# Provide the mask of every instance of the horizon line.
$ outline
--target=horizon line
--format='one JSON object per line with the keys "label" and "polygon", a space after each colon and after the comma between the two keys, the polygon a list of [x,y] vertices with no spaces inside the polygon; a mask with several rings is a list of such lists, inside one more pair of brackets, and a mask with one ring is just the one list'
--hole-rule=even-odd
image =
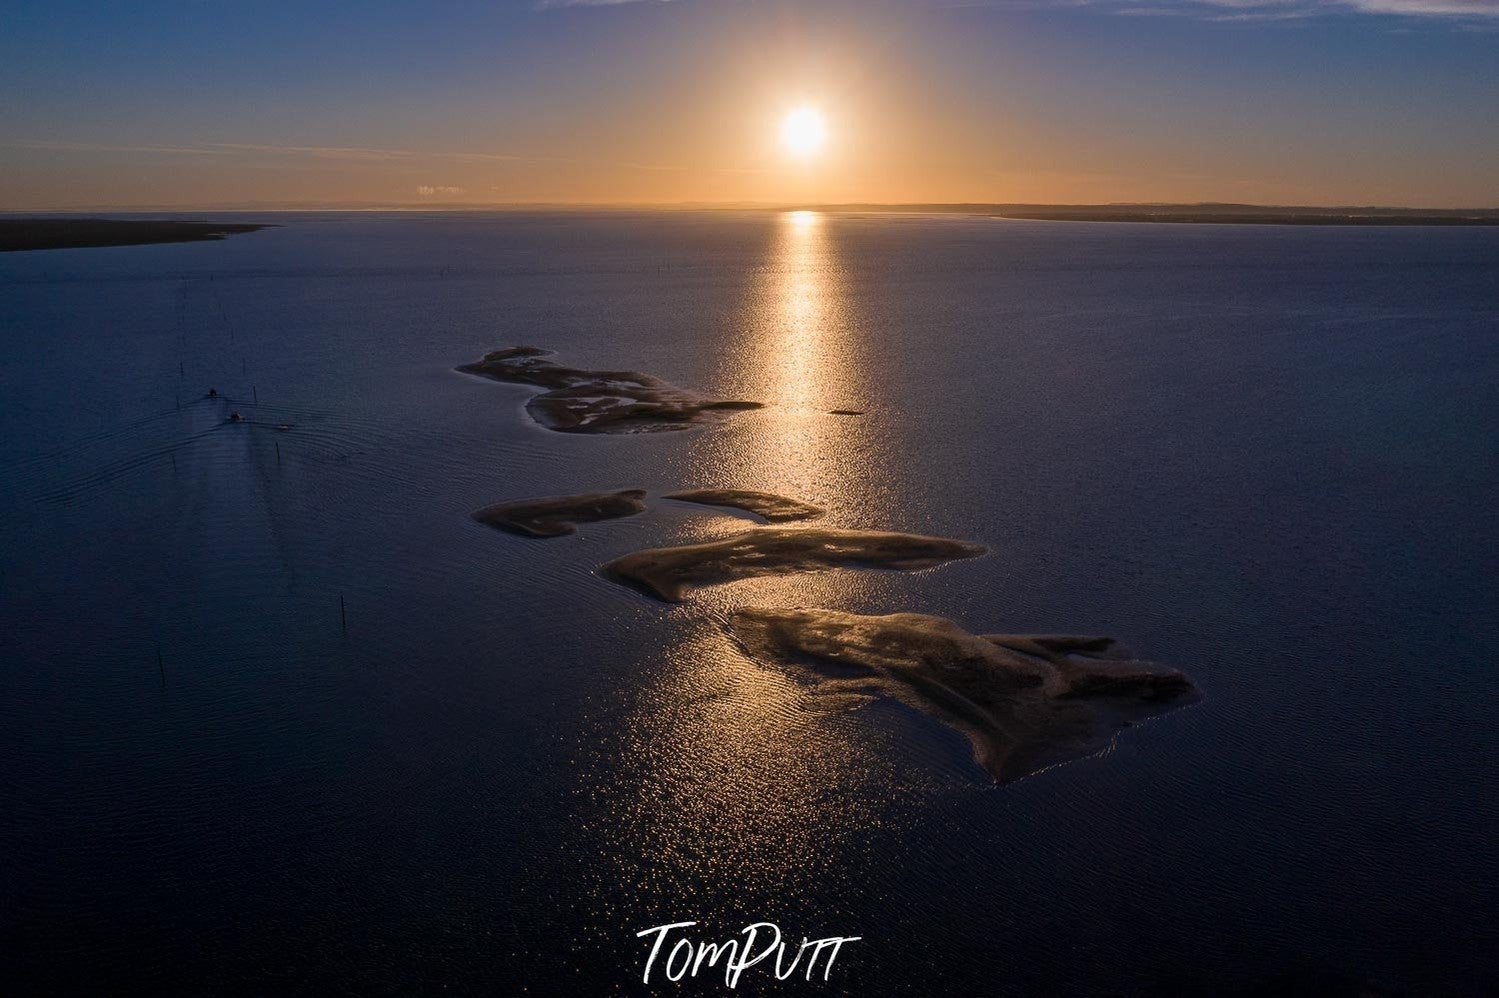
{"label": "horizon line", "polygon": [[549,210],[717,210],[944,212],[957,213],[998,210],[1082,210],[1105,211],[1153,209],[1217,210],[1232,213],[1262,211],[1324,213],[1350,212],[1428,213],[1438,215],[1499,214],[1499,206],[1426,206],[1347,203],[1303,204],[1201,201],[1022,202],[1016,201],[639,201],[463,201],[441,202],[409,201],[273,201],[112,204],[107,203],[0,207],[0,215],[45,214],[173,212],[310,212],[443,211],[454,212]]}

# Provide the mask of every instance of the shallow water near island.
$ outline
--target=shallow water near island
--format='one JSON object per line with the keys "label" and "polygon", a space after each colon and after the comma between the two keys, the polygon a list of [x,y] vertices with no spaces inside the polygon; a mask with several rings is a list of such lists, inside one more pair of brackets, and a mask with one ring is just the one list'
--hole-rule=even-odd
{"label": "shallow water near island", "polygon": [[[823,993],[1142,994],[1312,982],[1486,993],[1499,932],[1499,735],[1494,728],[1499,400],[1499,233],[1488,230],[1174,226],[746,212],[728,213],[255,215],[281,226],[221,242],[10,254],[0,257],[6,341],[0,372],[0,857],[0,970],[19,992],[75,986],[119,992],[630,992],[641,980],[644,928],[695,919],[709,940],[767,920],[795,936],[853,935]],[[936,614],[975,632],[1103,633],[1193,678],[1203,700],[1125,732],[1102,754],[993,787],[961,734],[889,700],[846,711],[810,704],[796,676],[747,659],[725,624],[744,605]],[[739,581],[667,606],[597,575],[597,566],[639,549],[717,539],[747,528],[749,517],[659,497],[709,487],[771,491],[827,509],[818,526],[906,531],[982,543],[989,554],[922,572],[841,572]],[[594,436],[552,433],[526,416],[532,389],[464,376],[454,366],[523,342],[596,370],[638,370],[687,389],[766,405],[684,433]],[[645,488],[648,511],[538,542],[474,523],[471,511],[504,500]],[[777,990],[751,969],[739,991]]]}

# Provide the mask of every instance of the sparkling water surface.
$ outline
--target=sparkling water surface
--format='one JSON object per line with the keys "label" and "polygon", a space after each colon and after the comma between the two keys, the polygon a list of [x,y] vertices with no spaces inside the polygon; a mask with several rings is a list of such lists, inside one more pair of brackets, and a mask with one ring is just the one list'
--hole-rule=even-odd
{"label": "sparkling water surface", "polygon": [[[1498,729],[1499,230],[1023,223],[960,216],[688,213],[279,214],[274,228],[225,241],[0,255],[0,974],[17,993],[630,993],[640,990],[647,927],[695,919],[708,940],[769,920],[792,936],[855,935],[826,983],[746,972],[740,993],[1033,994],[1283,993],[1290,986],[1483,995],[1499,987]],[[727,613],[746,604],[942,614],[974,631],[1105,633],[1194,677],[1204,700],[1126,732],[1104,754],[992,787],[961,734],[889,701],[841,713],[812,710],[798,676],[745,658],[725,628]],[[826,524],[939,534],[988,544],[989,555],[921,573],[846,572],[738,582],[669,607],[596,575],[603,562],[644,547],[727,535],[747,519],[656,497],[702,486],[778,491],[828,508]],[[576,367],[641,370],[690,389],[767,403],[707,429],[621,437],[555,434],[526,417],[528,388],[463,376],[452,368],[514,343],[541,345]],[[539,542],[475,524],[469,512],[497,500],[624,488],[649,489],[649,512]],[[723,994],[722,975],[705,974],[669,989]]]}

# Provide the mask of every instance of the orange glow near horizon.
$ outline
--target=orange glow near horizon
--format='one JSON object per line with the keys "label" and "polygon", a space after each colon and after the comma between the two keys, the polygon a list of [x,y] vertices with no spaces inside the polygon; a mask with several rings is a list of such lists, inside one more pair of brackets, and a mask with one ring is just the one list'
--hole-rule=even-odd
{"label": "orange glow near horizon", "polygon": [[[371,74],[354,47],[336,46],[358,5],[309,5],[308,27],[324,20],[325,44],[285,46],[280,18],[256,16],[230,4],[164,36],[154,18],[126,3],[107,23],[79,16],[78,33],[58,31],[50,18],[25,19],[0,37],[0,50],[31,55],[4,63],[27,98],[0,128],[0,207],[6,210],[554,205],[1073,204],[1225,202],[1268,205],[1392,205],[1477,209],[1494,203],[1499,131],[1489,127],[1497,65],[1482,33],[1456,30],[1455,8],[1492,6],[1497,0],[1428,1],[1455,29],[1407,38],[1412,62],[1394,58],[1387,29],[1364,21],[1378,45],[1338,45],[1331,60],[1316,46],[1246,45],[1247,35],[1290,30],[1286,21],[1120,18],[1110,5],[1089,5],[1056,29],[995,4],[745,4],[518,2],[472,6],[410,39],[394,32],[379,41],[404,54]],[[196,87],[174,86],[179,69],[209,55],[227,71]],[[1169,55],[1183,40],[1157,26],[1192,32],[1190,66]],[[263,78],[266,52],[276,53],[274,101]],[[96,30],[103,60],[72,42]],[[161,58],[126,58],[147,47]]]}

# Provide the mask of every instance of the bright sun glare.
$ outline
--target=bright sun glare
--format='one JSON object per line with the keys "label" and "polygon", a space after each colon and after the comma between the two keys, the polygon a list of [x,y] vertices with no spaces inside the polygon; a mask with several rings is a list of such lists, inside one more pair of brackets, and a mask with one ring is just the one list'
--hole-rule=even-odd
{"label": "bright sun glare", "polygon": [[782,142],[790,152],[800,157],[810,157],[820,150],[826,139],[826,128],[822,115],[816,109],[804,106],[792,111],[784,120],[781,131]]}

